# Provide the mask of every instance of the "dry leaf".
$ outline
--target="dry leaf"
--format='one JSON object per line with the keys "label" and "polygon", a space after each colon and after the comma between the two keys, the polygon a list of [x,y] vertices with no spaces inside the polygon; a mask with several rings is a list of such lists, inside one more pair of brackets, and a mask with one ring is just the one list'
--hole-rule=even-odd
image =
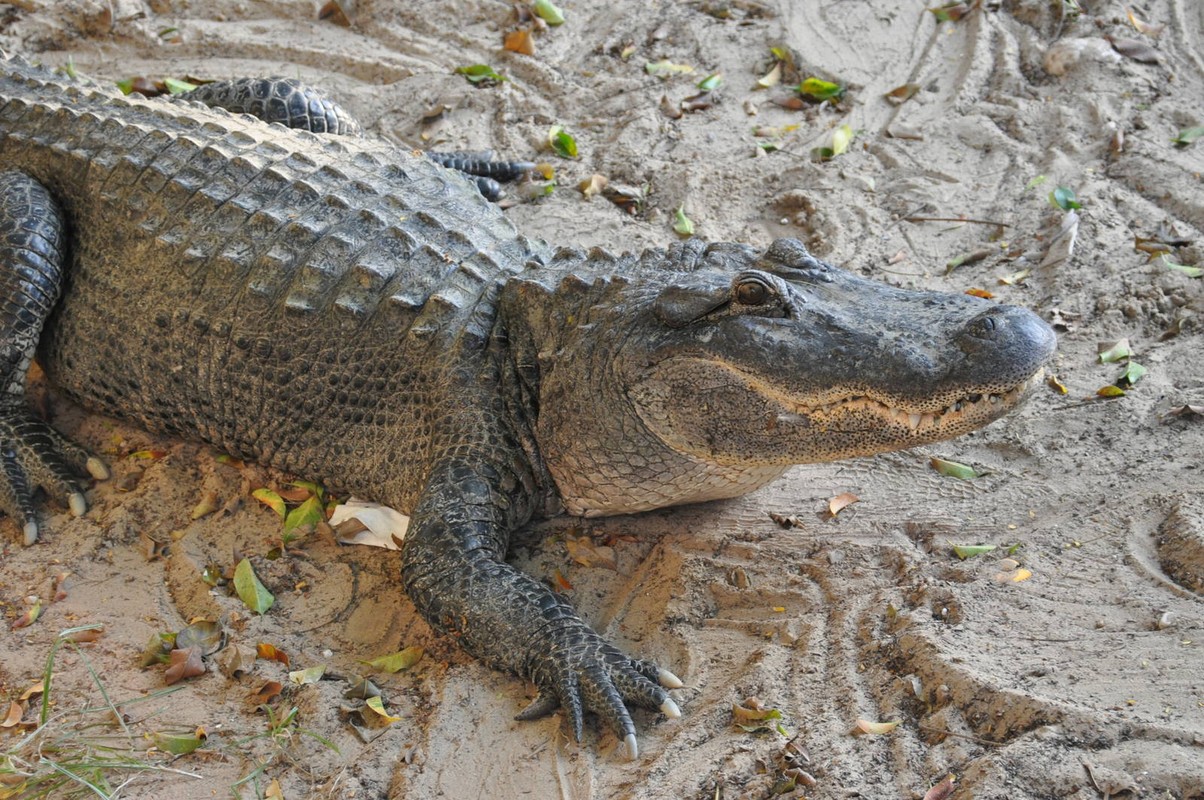
{"label": "dry leaf", "polygon": [[250,697],[251,701],[257,705],[266,703],[281,693],[283,687],[278,681],[267,681],[257,690]]}
{"label": "dry leaf", "polygon": [[941,781],[930,788],[924,795],[923,800],[945,800],[953,791],[956,780],[954,775],[950,773]]}
{"label": "dry leaf", "polygon": [[1059,230],[1050,243],[1049,247],[1040,265],[1041,268],[1049,267],[1064,263],[1071,257],[1076,242],[1080,218],[1076,211],[1070,210],[1064,214]]}
{"label": "dry leaf", "polygon": [[531,56],[535,54],[534,38],[530,29],[525,28],[521,28],[507,34],[504,38],[504,49],[526,55]]}
{"label": "dry leaf", "polygon": [[608,180],[604,175],[594,173],[591,177],[580,182],[577,186],[585,198],[590,198],[602,192],[608,184]]}
{"label": "dry leaf", "polygon": [[1111,44],[1114,50],[1129,59],[1142,63],[1154,64],[1159,63],[1160,57],[1157,50],[1140,40],[1117,37],[1106,37]]}
{"label": "dry leaf", "polygon": [[849,732],[854,736],[867,734],[876,735],[882,735],[892,733],[901,723],[901,721],[879,722],[870,721],[862,719],[857,719],[854,728]]}
{"label": "dry leaf", "polygon": [[0,721],[0,728],[5,728],[14,727],[19,724],[24,712],[24,707],[16,701],[11,701],[10,705],[3,721]]}
{"label": "dry leaf", "polygon": [[829,513],[833,518],[842,510],[848,506],[859,501],[859,497],[852,493],[843,493],[830,499],[828,506]]}
{"label": "dry leaf", "polygon": [[565,541],[570,558],[577,563],[586,567],[599,567],[613,570],[617,569],[616,557],[613,548],[602,545],[595,545],[589,536],[574,537],[568,536]]}
{"label": "dry leaf", "polygon": [[205,670],[203,663],[200,647],[193,646],[185,649],[175,649],[171,651],[169,665],[164,674],[165,682],[170,685],[185,679],[204,674]]}
{"label": "dry leaf", "polygon": [[1126,6],[1125,11],[1128,18],[1133,27],[1139,32],[1154,38],[1158,38],[1164,30],[1164,25],[1152,25],[1138,17],[1131,7]]}

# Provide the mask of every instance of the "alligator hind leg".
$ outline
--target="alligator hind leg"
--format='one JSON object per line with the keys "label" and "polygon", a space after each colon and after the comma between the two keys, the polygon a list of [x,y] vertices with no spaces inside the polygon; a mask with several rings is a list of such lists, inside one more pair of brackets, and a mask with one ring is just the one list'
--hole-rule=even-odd
{"label": "alligator hind leg", "polygon": [[99,478],[108,476],[103,463],[69,441],[33,414],[25,402],[25,380],[44,323],[60,293],[65,254],[64,224],[60,210],[46,189],[26,174],[13,171],[0,173],[0,508],[22,526],[26,545],[34,543],[38,533],[32,491],[39,486],[70,507],[77,516],[86,511],[86,501],[75,475],[88,472]]}
{"label": "alligator hind leg", "polygon": [[[294,79],[278,78],[246,78],[205,84],[192,91],[176,95],[176,99],[193,100],[208,106],[222,108],[234,113],[246,113],[268,123],[279,123],[287,127],[318,133],[359,136],[364,132],[358,121],[339,104],[317,89]],[[461,172],[474,181],[482,195],[490,200],[497,200],[503,194],[499,183],[517,180],[535,167],[534,163],[518,161],[495,161],[490,158],[459,152],[427,152],[430,158],[444,167]]]}

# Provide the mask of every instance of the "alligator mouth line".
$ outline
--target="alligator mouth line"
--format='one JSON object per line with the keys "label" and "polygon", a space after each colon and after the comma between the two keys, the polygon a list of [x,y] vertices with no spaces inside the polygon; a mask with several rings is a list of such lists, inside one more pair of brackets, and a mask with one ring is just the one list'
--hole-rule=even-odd
{"label": "alligator mouth line", "polygon": [[794,412],[778,415],[779,421],[786,422],[791,417],[803,417],[814,420],[854,414],[869,413],[907,428],[914,434],[931,432],[963,422],[980,423],[993,419],[1016,405],[1029,389],[1041,381],[1045,372],[1042,368],[1025,381],[1001,392],[968,394],[938,410],[926,412],[909,411],[865,395],[855,395],[819,405],[808,406],[792,402],[782,404],[792,408]]}

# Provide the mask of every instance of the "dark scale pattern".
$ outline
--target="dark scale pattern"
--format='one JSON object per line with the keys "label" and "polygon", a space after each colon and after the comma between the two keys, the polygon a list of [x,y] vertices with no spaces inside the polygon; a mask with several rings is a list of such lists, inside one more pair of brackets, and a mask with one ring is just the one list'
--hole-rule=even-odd
{"label": "dark scale pattern", "polygon": [[[738,495],[767,483],[788,465],[939,440],[986,423],[1010,406],[1053,349],[1050,330],[1028,312],[967,297],[895,290],[818,263],[791,239],[765,249],[691,241],[632,256],[531,243],[461,177],[430,160],[369,139],[325,135],[355,130],[332,103],[293,81],[255,80],[210,85],[189,97],[306,129],[290,130],[194,103],[120,96],[107,88],[67,80],[14,59],[0,63],[0,508],[23,523],[27,543],[38,535],[31,494],[39,485],[83,513],[76,473],[104,477],[104,466],[38,420],[23,406],[23,379],[35,346],[52,380],[86,405],[387,503],[412,515],[402,554],[403,582],[421,615],[483,660],[530,678],[542,693],[524,719],[563,706],[578,737],[585,711],[598,713],[636,754],[630,705],[678,713],[666,690],[681,683],[649,662],[630,658],[596,634],[562,597],[504,563],[511,531],[542,513],[609,514]],[[509,173],[458,153],[448,163],[490,179]]]}

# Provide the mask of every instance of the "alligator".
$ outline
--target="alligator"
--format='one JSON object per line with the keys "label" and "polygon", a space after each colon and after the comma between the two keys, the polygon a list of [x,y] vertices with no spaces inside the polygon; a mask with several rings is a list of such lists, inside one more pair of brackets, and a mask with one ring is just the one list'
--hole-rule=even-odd
{"label": "alligator", "polygon": [[[1019,402],[1052,355],[1056,337],[1033,312],[965,295],[900,289],[832,267],[785,237],[762,247],[694,239],[630,254],[550,245],[524,237],[464,176],[418,153],[329,126],[328,108],[305,101],[290,120],[271,113],[272,102],[223,105],[250,84],[224,83],[183,101],[131,96],[6,57],[0,63],[0,330],[0,506],[32,542],[40,534],[35,499],[38,487],[79,515],[86,512],[85,479],[107,477],[106,465],[30,411],[25,399],[26,372],[36,355],[51,382],[88,409],[123,418],[393,506],[412,518],[400,553],[402,585],[420,615],[478,659],[531,680],[540,693],[518,718],[532,719],[562,708],[579,742],[586,711],[614,729],[620,750],[637,757],[633,707],[680,714],[670,694],[682,681],[652,661],[629,656],[597,634],[559,593],[505,562],[510,535],[533,519],[565,512],[593,518],[739,496],[771,482],[792,465],[873,454],[951,438],[996,420]],[[291,105],[295,84],[261,79],[253,92]]]}

